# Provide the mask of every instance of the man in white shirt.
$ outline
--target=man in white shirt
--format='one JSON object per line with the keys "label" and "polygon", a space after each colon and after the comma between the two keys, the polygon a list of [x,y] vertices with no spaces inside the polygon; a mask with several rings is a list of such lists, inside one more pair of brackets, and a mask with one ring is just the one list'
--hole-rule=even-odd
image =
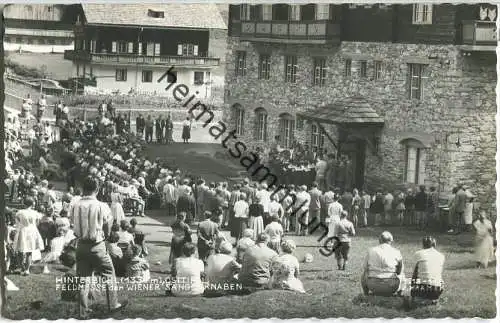
{"label": "man in white shirt", "polygon": [[392,220],[392,212],[393,206],[394,196],[388,191],[384,197],[384,205],[385,219],[385,223],[386,225],[391,224]]}
{"label": "man in white shirt", "polygon": [[375,295],[390,296],[402,290],[405,282],[403,263],[403,259],[400,251],[392,246],[393,238],[392,234],[387,231],[383,231],[379,239],[379,245],[370,249],[365,261],[361,284],[365,295],[371,293]]}
{"label": "man in white shirt", "polygon": [[255,195],[258,202],[258,204],[262,205],[264,214],[263,218],[264,226],[265,226],[271,222],[269,216],[269,205],[271,201],[270,198],[271,193],[266,189],[268,188],[266,183],[264,183],[260,185],[260,189],[257,191]]}
{"label": "man in white shirt", "polygon": [[235,202],[233,209],[234,213],[234,235],[237,241],[241,238],[245,229],[248,228],[248,224],[249,206],[246,201],[247,197],[245,193],[239,193],[239,200]]}
{"label": "man in white shirt", "polygon": [[318,155],[317,162],[315,166],[316,174],[316,181],[319,185],[319,189],[323,191],[326,190],[326,177],[327,163],[324,159],[322,155]]}
{"label": "man in white shirt", "polygon": [[296,201],[294,207],[295,212],[297,212],[296,217],[296,233],[299,235],[304,235],[304,236],[308,234],[308,230],[307,225],[309,222],[309,210],[311,198],[309,193],[307,191],[307,185],[303,185],[299,187],[299,191],[296,196]]}
{"label": "man in white shirt", "polygon": [[169,178],[166,185],[165,184],[162,190],[163,196],[163,200],[165,204],[167,212],[167,216],[175,216],[176,212],[176,208],[178,199],[178,194],[179,196],[177,189],[174,185],[174,180],[175,179]]}
{"label": "man in white shirt", "polygon": [[328,211],[328,215],[325,221],[328,226],[328,237],[334,237],[335,231],[335,225],[340,221],[340,217],[343,210],[342,206],[339,202],[339,197],[336,193],[334,197],[334,202],[329,204]]}

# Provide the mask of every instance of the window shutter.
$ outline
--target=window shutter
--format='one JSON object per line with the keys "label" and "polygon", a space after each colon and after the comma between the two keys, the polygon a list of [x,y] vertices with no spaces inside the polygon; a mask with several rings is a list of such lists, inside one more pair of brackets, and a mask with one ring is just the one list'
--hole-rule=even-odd
{"label": "window shutter", "polygon": [[299,21],[300,19],[300,5],[290,5],[290,20],[295,21]]}
{"label": "window shutter", "polygon": [[272,20],[272,5],[268,4],[263,4],[262,7],[262,20],[266,21],[271,20]]}
{"label": "window shutter", "polygon": [[178,44],[177,56],[178,55],[182,55],[183,53],[183,48],[182,44]]}
{"label": "window shutter", "polygon": [[91,40],[91,46],[90,50],[93,54],[96,50],[96,40]]}
{"label": "window shutter", "polygon": [[142,42],[139,42],[138,47],[138,54],[141,55],[142,55]]}
{"label": "window shutter", "polygon": [[320,4],[316,4],[316,19],[319,20],[324,20],[329,19],[329,4],[322,3]]}
{"label": "window shutter", "polygon": [[193,51],[193,55],[196,56],[198,56],[198,45],[194,45]]}
{"label": "window shutter", "polygon": [[129,42],[128,44],[128,48],[126,49],[128,49],[128,53],[133,53],[133,46],[134,48],[133,44],[134,46],[133,42]]}
{"label": "window shutter", "polygon": [[117,51],[117,43],[118,42],[114,41],[112,43],[112,48],[111,52],[114,53],[118,52]]}
{"label": "window shutter", "polygon": [[159,43],[155,43],[154,55],[156,56],[160,56],[160,45]]}

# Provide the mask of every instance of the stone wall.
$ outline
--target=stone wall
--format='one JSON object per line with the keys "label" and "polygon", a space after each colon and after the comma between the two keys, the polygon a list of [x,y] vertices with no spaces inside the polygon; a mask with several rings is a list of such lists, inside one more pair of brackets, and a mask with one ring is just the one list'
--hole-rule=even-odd
{"label": "stone wall", "polygon": [[[333,102],[341,98],[360,95],[373,102],[373,107],[385,122],[378,151],[366,151],[365,184],[374,190],[378,185],[386,189],[404,184],[406,149],[402,142],[406,139],[418,139],[425,147],[425,185],[440,187],[440,191],[449,192],[458,181],[466,182],[478,197],[479,204],[490,206],[495,200],[495,106],[496,64],[495,53],[476,53],[466,56],[454,45],[435,45],[343,42],[340,47],[325,45],[257,45],[230,37],[228,43],[228,57],[226,61],[226,86],[228,93],[226,100],[226,117],[229,122],[233,122],[231,106],[238,102],[245,110],[245,133],[241,140],[253,144],[254,110],[260,106],[268,111],[268,139],[278,134],[279,114],[287,112],[295,116],[296,112]],[[408,86],[408,63],[424,63],[423,100],[410,100]],[[322,87],[313,85],[313,56],[326,57],[328,70],[326,85]],[[297,84],[284,83],[284,55],[296,55],[298,59]],[[271,80],[257,79],[259,52],[271,53]],[[247,73],[245,77],[235,77],[236,50],[247,50]],[[310,125],[305,124],[304,129],[296,132],[297,140],[308,143],[310,137]],[[380,79],[374,80],[374,60],[382,62],[383,74]],[[346,58],[352,59],[351,77],[344,76]],[[367,77],[361,77],[360,66],[362,59],[367,61]],[[336,131],[333,127],[327,127],[328,132],[335,138]],[[266,143],[254,143],[265,146],[270,144],[271,140]]]}
{"label": "stone wall", "polygon": [[223,88],[224,86],[225,70],[226,66],[225,65],[227,46],[227,30],[221,29],[209,29],[209,56],[213,57],[220,58],[220,64],[218,67],[211,69],[212,89],[212,96],[214,96],[218,99],[223,99],[224,92]]}

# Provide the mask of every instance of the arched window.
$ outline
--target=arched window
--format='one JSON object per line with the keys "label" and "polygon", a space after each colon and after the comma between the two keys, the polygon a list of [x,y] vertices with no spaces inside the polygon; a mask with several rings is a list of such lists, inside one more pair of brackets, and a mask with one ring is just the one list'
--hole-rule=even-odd
{"label": "arched window", "polygon": [[295,120],[294,120],[293,116],[287,113],[284,113],[279,116],[279,129],[281,145],[283,148],[288,149],[292,146],[294,139]]}
{"label": "arched window", "polygon": [[243,135],[244,133],[244,119],[245,115],[243,107],[239,104],[236,104],[232,106],[233,112],[233,116],[235,121],[235,125],[236,135]]}
{"label": "arched window", "polygon": [[267,112],[264,108],[258,107],[260,108],[255,109],[255,139],[258,140],[263,141],[267,141],[267,126],[268,116]]}
{"label": "arched window", "polygon": [[405,166],[404,181],[408,183],[420,185],[424,184],[425,178],[425,168],[426,152],[426,148],[422,142],[418,140],[412,138],[408,138],[401,141],[404,146],[405,150]]}

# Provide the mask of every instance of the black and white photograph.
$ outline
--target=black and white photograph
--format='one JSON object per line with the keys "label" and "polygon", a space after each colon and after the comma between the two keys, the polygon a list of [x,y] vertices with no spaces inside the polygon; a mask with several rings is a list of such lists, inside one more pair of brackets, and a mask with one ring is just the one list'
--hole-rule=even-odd
{"label": "black and white photograph", "polygon": [[4,110],[0,138],[3,142],[3,213],[0,219],[0,316],[10,320],[105,319],[378,319],[497,318],[497,210],[496,203],[498,6],[494,3],[382,2],[351,3],[339,1],[231,2],[174,0],[162,2],[126,2],[74,3],[22,2],[1,5],[2,38],[1,91]]}

